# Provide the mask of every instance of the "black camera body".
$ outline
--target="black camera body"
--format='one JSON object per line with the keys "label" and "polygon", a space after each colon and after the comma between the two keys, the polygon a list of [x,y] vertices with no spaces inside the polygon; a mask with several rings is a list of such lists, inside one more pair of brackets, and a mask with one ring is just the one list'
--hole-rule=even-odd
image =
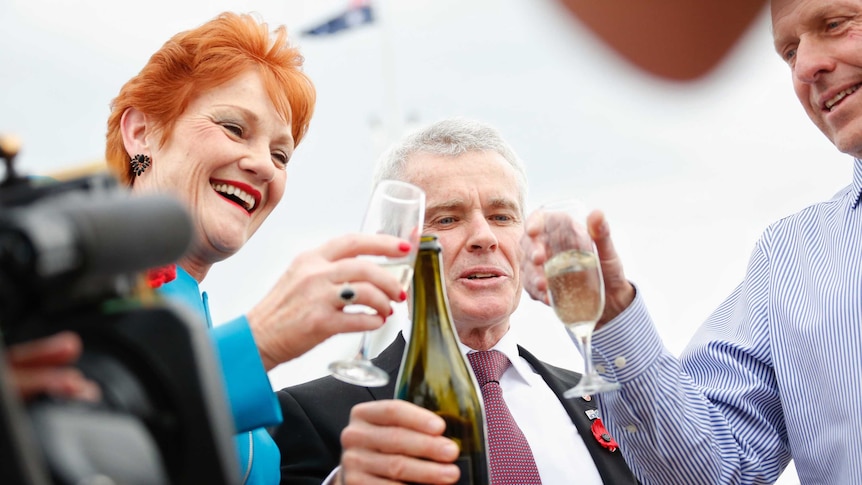
{"label": "black camera body", "polygon": [[[6,160],[6,178],[0,185],[0,455],[0,484],[235,484],[239,473],[233,442],[233,425],[216,356],[206,325],[186,309],[139,290],[142,271],[178,260],[193,237],[189,215],[178,201],[163,196],[133,197],[109,175],[95,175],[64,182],[41,183],[38,179],[17,177],[12,162],[14,157],[0,145],[0,157]],[[11,385],[3,347],[64,331],[71,330],[81,336],[84,351],[75,366],[101,387],[102,400],[95,404],[45,397],[22,403]]]}

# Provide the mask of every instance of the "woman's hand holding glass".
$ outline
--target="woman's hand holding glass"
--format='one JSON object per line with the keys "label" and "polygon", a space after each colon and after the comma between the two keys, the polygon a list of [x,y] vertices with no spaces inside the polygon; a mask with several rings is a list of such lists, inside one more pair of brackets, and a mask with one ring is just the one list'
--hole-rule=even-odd
{"label": "woman's hand holding glass", "polygon": [[[393,180],[383,180],[378,183],[371,195],[362,225],[362,232],[369,234],[388,234],[408,240],[411,247],[407,253],[396,257],[366,255],[361,258],[375,263],[391,272],[400,282],[406,300],[406,291],[412,281],[413,269],[418,248],[420,233],[424,222],[425,194],[420,188],[405,182]],[[369,338],[367,332],[363,335],[357,355],[351,359],[339,360],[331,363],[329,368],[335,378],[352,384],[370,387],[386,386],[389,378],[386,372],[372,364],[369,358]],[[341,296],[346,302],[358,304],[346,306],[345,312],[355,314],[380,312],[363,306],[360,302],[353,299],[358,293],[351,283],[343,288]]]}
{"label": "woman's hand holding glass", "polygon": [[[379,329],[392,311],[391,303],[403,301],[407,298],[399,280],[388,271],[377,264],[357,257],[363,255],[397,258],[405,256],[416,249],[407,240],[382,234],[350,234],[335,238],[314,249],[299,254],[269,292],[247,315],[260,355],[267,370],[301,355],[335,334]],[[342,312],[347,303],[340,298],[345,283],[349,283],[355,294],[355,302],[373,309],[374,313],[352,314]]]}

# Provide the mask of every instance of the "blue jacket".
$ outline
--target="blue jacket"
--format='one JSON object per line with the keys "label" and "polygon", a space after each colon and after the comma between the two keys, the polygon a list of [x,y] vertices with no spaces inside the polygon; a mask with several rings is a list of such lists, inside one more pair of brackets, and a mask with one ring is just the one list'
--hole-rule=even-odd
{"label": "blue jacket", "polygon": [[242,477],[242,484],[273,485],[280,481],[280,452],[265,427],[279,424],[282,420],[281,410],[277,399],[262,363],[246,317],[242,316],[226,323],[213,327],[210,315],[206,293],[201,293],[197,281],[178,266],[176,279],[159,287],[158,292],[162,295],[188,305],[208,326],[220,364],[226,391],[236,430],[235,441]]}

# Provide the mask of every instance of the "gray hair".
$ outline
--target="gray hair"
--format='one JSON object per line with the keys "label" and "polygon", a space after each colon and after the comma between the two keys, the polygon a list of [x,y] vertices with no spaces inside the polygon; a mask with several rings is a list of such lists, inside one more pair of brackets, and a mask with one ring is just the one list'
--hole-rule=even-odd
{"label": "gray hair", "polygon": [[381,156],[375,167],[373,179],[374,186],[383,179],[404,180],[405,170],[411,156],[417,153],[428,153],[434,155],[449,157],[456,157],[465,153],[475,151],[490,151],[498,153],[511,165],[515,172],[519,193],[518,199],[521,211],[525,211],[525,203],[527,192],[527,178],[523,163],[497,129],[483,122],[461,118],[449,118],[434,123],[426,127],[413,132],[392,147]]}

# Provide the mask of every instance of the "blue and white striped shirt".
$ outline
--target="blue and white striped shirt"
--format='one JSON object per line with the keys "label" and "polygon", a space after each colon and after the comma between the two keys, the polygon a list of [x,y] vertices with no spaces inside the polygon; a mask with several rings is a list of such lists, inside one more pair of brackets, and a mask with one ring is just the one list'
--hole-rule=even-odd
{"label": "blue and white striped shirt", "polygon": [[802,484],[862,484],[862,208],[856,209],[862,189],[862,161],[855,160],[853,183],[829,201],[814,205],[769,226],[755,245],[744,281],[706,321],[678,360],[664,346],[639,295],[628,309],[594,335],[593,359],[606,377],[622,383],[622,390],[599,396],[602,417],[619,444],[630,466],[644,484],[773,484],[792,457]]}

